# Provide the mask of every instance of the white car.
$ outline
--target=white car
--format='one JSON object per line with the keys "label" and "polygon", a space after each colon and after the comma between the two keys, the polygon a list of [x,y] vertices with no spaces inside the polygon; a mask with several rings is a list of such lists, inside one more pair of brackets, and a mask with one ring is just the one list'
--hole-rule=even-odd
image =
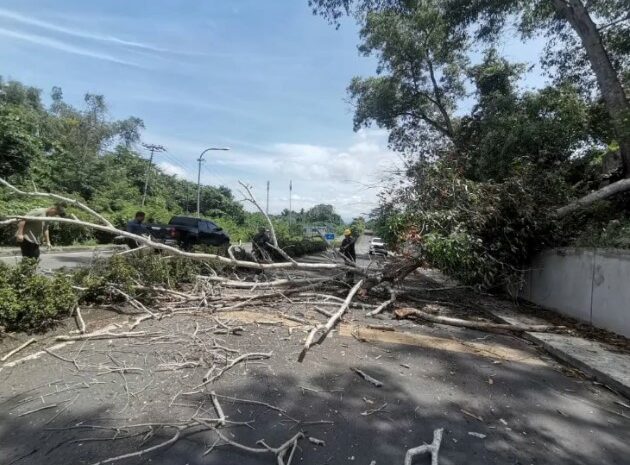
{"label": "white car", "polygon": [[376,237],[375,237],[371,240],[369,248],[369,254],[372,255],[381,255],[386,256],[387,254],[387,250],[384,242],[382,238]]}

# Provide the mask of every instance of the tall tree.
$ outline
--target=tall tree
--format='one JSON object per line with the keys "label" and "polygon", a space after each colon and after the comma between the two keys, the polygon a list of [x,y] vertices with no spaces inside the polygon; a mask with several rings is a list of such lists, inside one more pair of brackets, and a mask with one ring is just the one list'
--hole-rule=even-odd
{"label": "tall tree", "polygon": [[463,77],[467,61],[465,54],[466,46],[466,35],[452,30],[446,22],[437,2],[426,1],[423,6],[368,12],[361,33],[362,43],[358,49],[365,55],[375,54],[379,57],[378,77],[354,78],[349,87],[349,92],[356,104],[354,120],[355,129],[373,122],[390,131],[392,144],[400,149],[406,149],[412,140],[422,136],[429,130],[450,140],[454,140],[456,131],[453,114],[457,100],[464,95]]}
{"label": "tall tree", "polygon": [[[543,29],[548,31],[551,39],[557,38],[559,30],[567,24],[579,39],[598,84],[599,90],[608,110],[623,160],[626,177],[630,177],[630,106],[622,79],[628,75],[628,58],[630,50],[630,5],[628,0],[599,0],[586,3],[582,0],[443,0],[442,4],[448,19],[453,26],[468,31],[471,25],[478,25],[480,36],[493,37],[514,19],[522,31],[526,33]],[[368,12],[406,8],[412,5],[420,6],[430,2],[421,0],[308,0],[314,11],[337,23],[342,14],[353,13],[363,19]]]}

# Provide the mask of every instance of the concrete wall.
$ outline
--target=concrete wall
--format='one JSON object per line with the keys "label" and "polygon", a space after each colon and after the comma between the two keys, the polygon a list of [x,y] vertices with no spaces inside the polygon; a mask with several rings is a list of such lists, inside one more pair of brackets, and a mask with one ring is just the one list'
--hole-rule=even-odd
{"label": "concrete wall", "polygon": [[630,251],[611,249],[577,249],[552,249],[541,254],[534,259],[530,270],[526,274],[520,296],[529,301],[608,330],[630,337]]}

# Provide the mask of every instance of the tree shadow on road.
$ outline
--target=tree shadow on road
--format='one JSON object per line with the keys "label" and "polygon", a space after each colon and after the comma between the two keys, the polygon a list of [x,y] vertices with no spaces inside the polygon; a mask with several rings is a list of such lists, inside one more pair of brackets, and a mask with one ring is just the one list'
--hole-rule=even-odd
{"label": "tree shadow on road", "polygon": [[[572,464],[626,464],[630,451],[624,431],[630,431],[630,420],[615,414],[611,395],[582,380],[567,377],[551,365],[533,365],[514,361],[498,363],[475,354],[379,343],[361,343],[350,338],[335,337],[310,351],[303,365],[297,363],[298,339],[282,342],[271,328],[264,328],[255,336],[266,342],[284,345],[284,350],[264,364],[241,367],[225,375],[205,393],[173,396],[194,384],[183,372],[157,373],[149,389],[137,398],[122,396],[123,386],[115,376],[103,376],[98,383],[81,392],[81,399],[60,413],[61,406],[19,416],[46,404],[28,400],[60,389],[47,386],[16,396],[5,395],[0,401],[0,452],[3,464],[88,464],[158,444],[175,434],[172,428],[126,430],[123,426],[148,421],[170,423],[196,415],[216,416],[209,391],[214,389],[219,395],[268,403],[278,409],[218,398],[229,421],[250,423],[251,427],[235,426],[222,430],[232,440],[254,448],[260,439],[275,447],[299,431],[325,442],[324,447],[303,439],[294,464],[402,464],[406,450],[432,440],[435,428],[445,428],[440,455],[441,465]],[[126,464],[243,464],[276,464],[274,456],[253,454],[220,444],[208,455],[202,455],[218,438],[209,430],[184,437],[172,445],[149,454],[116,462]],[[384,383],[377,389],[348,368],[357,367]],[[42,399],[48,403],[74,397],[78,391]],[[70,427],[88,425],[120,427],[119,433],[104,429]],[[429,456],[416,458],[416,464],[430,464]],[[30,369],[53,362],[48,359],[38,361]],[[127,431],[142,433],[126,439]]]}

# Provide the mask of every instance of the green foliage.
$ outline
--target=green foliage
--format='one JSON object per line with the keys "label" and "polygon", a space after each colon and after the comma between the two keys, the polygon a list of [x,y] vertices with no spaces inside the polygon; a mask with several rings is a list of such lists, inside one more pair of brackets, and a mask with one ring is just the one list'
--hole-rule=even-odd
{"label": "green foliage", "polygon": [[353,236],[358,237],[363,234],[366,228],[366,223],[365,218],[361,217],[356,217],[358,218],[354,218],[349,226],[352,232]]}
{"label": "green foliage", "polygon": [[0,324],[10,330],[38,331],[47,328],[60,318],[69,314],[78,301],[71,282],[68,278],[60,274],[50,278],[36,273],[36,261],[26,260],[19,265],[12,268],[0,262]]}
{"label": "green foliage", "polygon": [[[562,2],[507,0],[449,0],[445,1],[369,0],[310,0],[315,12],[337,23],[342,14],[352,13],[361,26],[362,52],[378,58],[377,77],[353,78],[348,91],[355,104],[355,129],[373,124],[390,130],[390,143],[408,156],[406,170],[381,196],[381,204],[373,213],[374,231],[403,253],[418,257],[468,284],[491,287],[505,283],[520,270],[539,249],[553,245],[563,245],[575,239],[577,231],[590,231],[589,223],[599,225],[588,236],[602,239],[625,235],[623,223],[610,220],[629,209],[626,202],[606,201],[598,219],[582,215],[560,225],[553,215],[556,208],[600,186],[603,168],[609,180],[617,174],[604,147],[612,147],[621,134],[618,114],[592,95],[593,86],[573,77],[577,74],[595,75],[605,60],[589,62],[577,37],[584,41],[584,32],[567,19],[576,11],[566,11]],[[517,85],[525,66],[507,62],[492,48],[507,25],[516,23],[525,38],[538,31],[547,32],[551,47],[545,52],[547,63],[563,73],[556,83],[537,91],[522,91]],[[598,24],[617,73],[623,78],[628,69],[627,29],[630,25],[624,0],[589,3],[589,12]],[[488,45],[481,63],[469,67],[466,57]],[[466,96],[476,99],[469,114],[456,111]],[[463,92],[466,80],[476,90],[472,96]],[[600,91],[604,96],[610,89],[601,86]]]}
{"label": "green foliage", "polygon": [[145,254],[116,255],[110,258],[97,261],[89,268],[78,270],[74,275],[74,280],[78,287],[88,288],[83,294],[83,300],[102,301],[113,297],[110,289],[112,285],[130,295],[147,294],[142,290],[138,290],[137,285],[149,287],[158,286],[170,288],[174,288],[193,281],[195,276],[201,273],[205,265],[200,262],[184,258],[175,257],[167,259],[159,253],[149,252]]}
{"label": "green foliage", "polygon": [[360,51],[366,55],[376,54],[379,60],[377,72],[380,76],[363,79],[355,76],[349,87],[349,94],[355,102],[354,127],[358,129],[374,122],[380,127],[390,130],[390,142],[399,149],[408,149],[412,142],[423,138],[427,131],[433,131],[450,139],[455,135],[453,112],[457,99],[464,96],[464,73],[467,62],[465,51],[466,36],[449,26],[440,10],[440,1],[425,1],[420,8],[415,6],[367,12],[360,34],[363,40]]}
{"label": "green foliage", "polygon": [[581,247],[617,248],[630,249],[630,219],[627,215],[622,218],[610,220],[603,222],[595,222],[589,223],[585,229],[575,240],[574,245]]}
{"label": "green foliage", "polygon": [[426,165],[422,184],[414,189],[414,197],[418,200],[415,206],[408,205],[403,213],[389,214],[377,224],[377,233],[407,253],[422,257],[429,265],[437,267],[465,283],[490,287],[506,283],[523,267],[534,253],[558,242],[560,235],[559,227],[551,216],[552,206],[560,202],[564,194],[562,182],[553,172],[542,176],[533,167],[498,183],[486,182],[480,183],[460,178],[454,171],[444,167],[444,162]]}
{"label": "green foliage", "polygon": [[285,239],[281,241],[279,239],[279,246],[290,256],[294,258],[306,255],[319,253],[327,250],[328,244],[322,239],[311,239],[293,238],[291,239]]}
{"label": "green foliage", "polygon": [[43,154],[45,143],[38,135],[39,129],[38,109],[39,101],[39,94],[32,94],[33,90],[12,82],[5,85],[0,79],[0,172],[3,176],[22,175],[26,174],[32,163]]}
{"label": "green foliage", "polygon": [[[53,87],[51,107],[47,109],[40,103],[40,90],[12,81],[4,83],[0,77],[0,176],[27,190],[35,189],[69,196],[88,204],[106,217],[118,228],[123,228],[140,207],[148,161],[135,148],[145,124],[134,116],[123,120],[110,120],[104,96],[86,93],[84,108],[75,108],[64,102],[61,89]],[[167,175],[154,166],[145,207],[148,220],[165,223],[173,216],[196,210],[197,184]],[[246,236],[242,231],[246,214],[241,204],[235,200],[229,188],[202,186],[200,207],[203,215],[214,220],[220,225],[224,223],[237,239]],[[52,226],[51,239],[55,245],[64,245],[93,240],[108,242],[112,239],[111,235],[91,231],[75,226]],[[23,213],[35,207],[49,206],[48,202],[41,199],[32,201],[8,194],[3,189],[0,193],[0,216]],[[15,227],[3,227],[0,231],[0,244],[12,245]],[[83,219],[89,219],[74,208],[73,213]]]}

